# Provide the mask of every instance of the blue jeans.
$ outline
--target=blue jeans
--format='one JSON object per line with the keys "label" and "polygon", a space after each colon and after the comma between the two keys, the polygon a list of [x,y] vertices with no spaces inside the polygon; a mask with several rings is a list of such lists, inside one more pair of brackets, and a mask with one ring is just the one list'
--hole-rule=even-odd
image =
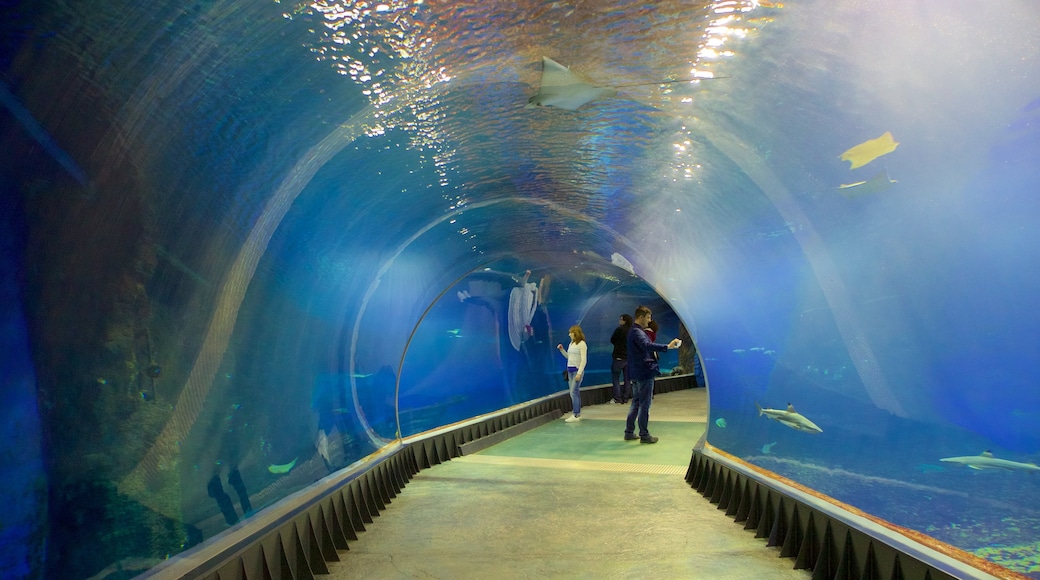
{"label": "blue jeans", "polygon": [[[611,369],[613,388],[613,401],[620,403],[630,398],[631,392],[630,382],[627,369],[627,359],[613,359]],[[618,380],[623,372],[624,380],[623,384]]]}
{"label": "blue jeans", "polygon": [[568,379],[574,416],[580,416],[581,410],[581,404],[580,391],[581,381],[576,380],[576,371],[572,371],[568,370]]}
{"label": "blue jeans", "polygon": [[706,386],[705,379],[701,365],[699,354],[695,352],[693,358],[694,363],[693,366],[693,372],[695,379],[696,383],[696,387],[702,388]]}
{"label": "blue jeans", "polygon": [[654,377],[648,379],[632,381],[632,398],[629,413],[627,417],[625,433],[626,437],[631,437],[634,433],[637,420],[638,418],[639,434],[639,438],[646,438],[650,437],[648,426],[649,409],[651,404],[654,386]]}

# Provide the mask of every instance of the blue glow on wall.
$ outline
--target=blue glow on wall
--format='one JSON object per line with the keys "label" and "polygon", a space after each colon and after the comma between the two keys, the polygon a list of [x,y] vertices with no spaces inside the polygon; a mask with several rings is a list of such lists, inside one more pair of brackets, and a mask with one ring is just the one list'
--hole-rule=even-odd
{"label": "blue glow on wall", "polygon": [[[405,437],[563,391],[556,345],[577,322],[590,338],[590,382],[609,383],[609,336],[620,313],[651,302],[668,338],[686,330],[699,349],[710,391],[709,444],[862,510],[1034,576],[1040,534],[1039,483],[1025,471],[1040,462],[1037,273],[1040,92],[1035,36],[1040,10],[1027,3],[806,1],[656,2],[652,11],[617,3],[322,1],[306,4],[241,2],[68,3],[25,0],[0,4],[0,240],[4,413],[28,425],[4,447],[21,469],[5,483],[21,509],[18,522],[2,524],[3,570],[29,576],[84,578],[131,565],[142,571]],[[571,110],[523,107],[539,87],[543,55],[618,93]],[[757,412],[794,406],[823,433],[800,432]],[[988,452],[1020,470],[981,470],[941,459]],[[671,352],[661,368],[681,366]]]}

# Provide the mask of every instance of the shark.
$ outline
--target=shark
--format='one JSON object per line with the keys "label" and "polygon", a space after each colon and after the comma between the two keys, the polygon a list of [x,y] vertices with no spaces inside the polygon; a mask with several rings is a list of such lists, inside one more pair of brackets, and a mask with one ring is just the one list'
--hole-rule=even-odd
{"label": "shark", "polygon": [[942,458],[940,462],[946,462],[963,464],[973,469],[979,470],[986,469],[999,469],[1013,471],[1040,471],[1040,467],[1032,463],[1027,463],[995,458],[991,451],[987,450],[976,456],[965,456]]}
{"label": "shark", "polygon": [[797,412],[792,404],[789,403],[786,410],[770,409],[764,409],[756,402],[755,404],[760,416],[764,415],[789,427],[800,431],[812,433],[821,433],[824,431],[810,420]]}

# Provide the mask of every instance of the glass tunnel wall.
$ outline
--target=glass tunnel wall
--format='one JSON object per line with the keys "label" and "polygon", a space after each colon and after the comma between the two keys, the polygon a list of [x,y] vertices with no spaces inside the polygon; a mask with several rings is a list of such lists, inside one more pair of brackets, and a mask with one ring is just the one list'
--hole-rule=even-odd
{"label": "glass tunnel wall", "polygon": [[[712,282],[724,290],[693,307],[712,388],[708,441],[723,450],[888,521],[916,530],[1019,571],[1035,574],[1040,521],[1035,510],[1038,425],[1030,418],[1037,394],[1030,378],[1037,368],[1029,346],[1035,342],[1037,310],[1026,297],[1036,289],[1036,273],[1021,264],[1035,242],[1033,186],[1039,152],[1037,50],[1008,25],[1007,14],[975,11],[957,3],[922,11],[841,7],[822,18],[857,18],[857,23],[790,21],[790,32],[807,46],[796,55],[760,55],[748,77],[775,88],[775,107],[794,109],[763,128],[752,128],[761,116],[739,103],[714,121],[706,140],[744,175],[732,185],[756,192],[774,208],[734,231],[715,264]],[[856,132],[872,138],[890,131],[899,147],[859,168],[858,152],[837,143]],[[766,409],[794,409],[823,432],[788,422],[792,415],[757,411],[756,404]],[[987,84],[960,84],[974,72],[1002,79],[1000,88]],[[831,101],[826,107],[809,103],[825,93]],[[1035,24],[1036,13],[1015,13]]]}
{"label": "glass tunnel wall", "polygon": [[[854,507],[1024,573],[1040,576],[1037,390],[1037,195],[1040,159],[1040,9],[1029,2],[764,1],[688,2],[383,2],[78,2],[28,0],[0,4],[0,346],[8,516],[0,524],[0,576],[86,578],[152,567],[323,477],[406,437],[561,391],[559,344],[571,324],[581,323],[590,343],[589,384],[609,382],[608,339],[620,313],[650,302],[667,338],[686,332],[695,340],[710,384],[709,445]],[[543,72],[543,56],[572,68],[580,87],[617,87],[572,110]],[[671,352],[661,368],[684,366]],[[551,106],[524,107],[533,94]]]}

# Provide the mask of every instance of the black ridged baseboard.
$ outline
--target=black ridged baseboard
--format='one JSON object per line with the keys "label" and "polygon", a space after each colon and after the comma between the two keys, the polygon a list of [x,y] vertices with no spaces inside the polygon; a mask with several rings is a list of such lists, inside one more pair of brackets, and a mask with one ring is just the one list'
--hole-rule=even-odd
{"label": "black ridged baseboard", "polygon": [[[419,471],[461,456],[465,446],[484,438],[524,432],[523,424],[531,422],[543,423],[546,416],[557,418],[571,410],[570,395],[564,392],[492,416],[438,429],[403,441],[395,449],[388,449],[351,470],[341,471],[269,507],[216,537],[165,562],[137,577],[161,579],[198,578],[209,580],[306,580],[329,572],[327,562],[336,562],[348,556],[350,543],[373,522]],[[655,381],[655,392],[662,393],[693,387],[692,375],[662,378]],[[582,405],[602,404],[611,398],[611,385],[598,385],[582,389]]]}
{"label": "black ridged baseboard", "polygon": [[[209,580],[306,580],[329,572],[327,562],[336,562],[348,556],[350,543],[373,522],[419,471],[461,456],[463,446],[483,438],[507,431],[519,433],[524,430],[513,428],[546,416],[558,417],[572,408],[569,394],[561,393],[490,417],[436,430],[418,437],[406,439],[395,449],[390,449],[349,471],[339,472],[269,507],[211,540],[174,557],[137,577],[161,579],[198,578]],[[582,392],[591,400],[609,396],[609,384],[603,396],[597,386]]]}
{"label": "black ridged baseboard", "polygon": [[1022,577],[995,564],[979,562],[988,570],[1003,570],[994,575],[938,553],[932,562],[934,549],[918,544],[919,550],[908,537],[892,542],[890,536],[873,535],[850,523],[855,517],[836,517],[841,510],[838,506],[823,509],[800,500],[782,490],[787,486],[769,482],[765,476],[730,464],[723,458],[710,457],[698,449],[694,449],[686,476],[687,483],[755,536],[766,540],[766,546],[779,547],[779,557],[792,558],[794,568],[811,570],[813,580],[850,579],[875,580],[942,580],[956,578],[997,578]]}
{"label": "black ridged baseboard", "polygon": [[[656,377],[654,385],[654,394],[660,394],[683,390],[696,388],[695,376],[691,374],[681,375]],[[611,400],[613,396],[611,384],[582,387],[581,392],[582,406],[604,404]],[[569,395],[564,394],[560,400],[561,404],[561,411],[566,413],[571,411]]]}
{"label": "black ridged baseboard", "polygon": [[535,417],[523,422],[498,432],[458,446],[460,456],[468,455],[476,453],[511,438],[530,430],[546,424],[562,417],[562,412],[557,409],[543,415]]}

